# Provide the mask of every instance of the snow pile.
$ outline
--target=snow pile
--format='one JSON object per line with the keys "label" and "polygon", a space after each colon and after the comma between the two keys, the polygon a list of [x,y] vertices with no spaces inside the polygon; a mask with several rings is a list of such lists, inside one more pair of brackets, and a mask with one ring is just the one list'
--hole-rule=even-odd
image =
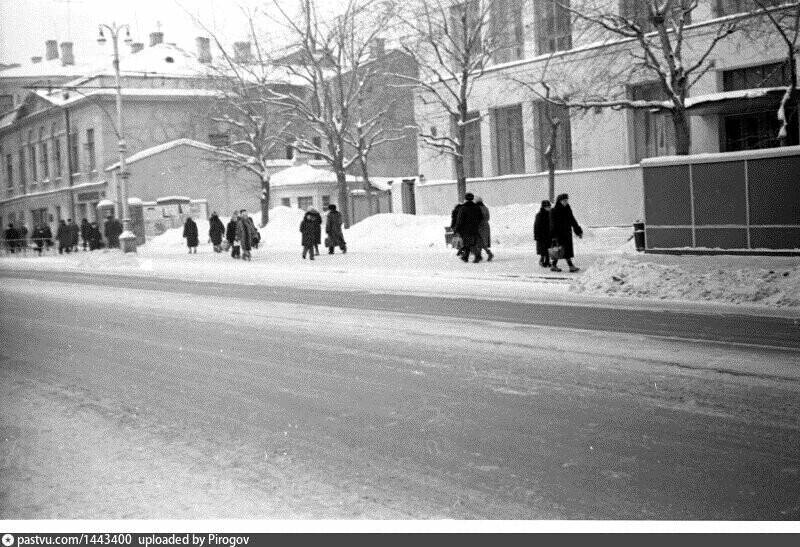
{"label": "snow pile", "polygon": [[374,215],[363,220],[344,232],[345,239],[349,246],[367,249],[445,249],[445,227],[451,223],[449,217],[437,215],[422,215],[398,214],[391,213]]}
{"label": "snow pile", "polygon": [[676,300],[700,300],[724,302],[738,304],[756,304],[777,307],[789,307],[800,306],[800,266],[795,265],[773,270],[757,268],[724,270],[718,268],[699,273],[693,268],[691,261],[703,260],[707,257],[693,257],[690,262],[679,265],[665,265],[652,262],[637,261],[621,256],[599,259],[581,276],[572,282],[573,292],[596,295],[623,296]]}

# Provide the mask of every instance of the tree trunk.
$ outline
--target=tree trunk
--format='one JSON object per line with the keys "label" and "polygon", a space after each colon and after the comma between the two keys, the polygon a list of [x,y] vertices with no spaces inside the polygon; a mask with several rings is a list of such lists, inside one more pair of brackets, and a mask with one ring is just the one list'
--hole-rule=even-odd
{"label": "tree trunk", "polygon": [[338,208],[342,216],[345,229],[349,228],[351,223],[349,207],[349,200],[346,177],[346,173],[340,165],[335,168],[337,178],[338,196]]}
{"label": "tree trunk", "polygon": [[686,112],[684,108],[677,106],[672,113],[672,118],[674,126],[675,134],[676,155],[689,155],[691,150],[691,144],[690,123]]}
{"label": "tree trunk", "polygon": [[[550,140],[549,147],[545,154],[548,167],[548,193],[551,204],[555,204],[555,174],[556,166],[554,158],[557,139],[557,134],[560,120],[549,119],[550,131]],[[548,105],[548,112],[550,107],[549,105]]]}
{"label": "tree trunk", "polygon": [[362,173],[364,188],[367,197],[368,211],[368,216],[372,216],[375,212],[374,202],[373,198],[373,194],[371,190],[371,186],[369,180],[367,163],[363,160],[363,156],[359,161]]}
{"label": "tree trunk", "polygon": [[261,204],[261,211],[262,215],[261,226],[262,227],[266,226],[269,221],[270,191],[270,179],[268,176],[266,179],[262,178],[261,185],[262,183],[262,191],[260,200]]}

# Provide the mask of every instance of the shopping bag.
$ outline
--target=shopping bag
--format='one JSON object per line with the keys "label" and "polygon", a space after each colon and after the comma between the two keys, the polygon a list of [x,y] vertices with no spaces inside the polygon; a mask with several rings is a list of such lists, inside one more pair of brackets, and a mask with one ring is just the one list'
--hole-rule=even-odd
{"label": "shopping bag", "polygon": [[451,242],[452,248],[457,249],[461,249],[463,246],[463,239],[458,235],[454,235]]}
{"label": "shopping bag", "polygon": [[559,260],[564,258],[564,247],[560,245],[556,245],[549,248],[549,256],[552,261]]}

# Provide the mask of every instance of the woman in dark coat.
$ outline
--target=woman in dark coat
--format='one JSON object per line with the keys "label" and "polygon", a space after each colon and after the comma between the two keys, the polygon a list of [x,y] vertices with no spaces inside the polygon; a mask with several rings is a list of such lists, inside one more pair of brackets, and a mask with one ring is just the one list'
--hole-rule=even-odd
{"label": "woman in dark coat", "polygon": [[342,224],[343,222],[341,213],[337,211],[336,205],[330,203],[326,224],[326,233],[328,237],[326,239],[326,245],[329,250],[329,254],[334,254],[334,247],[339,246],[343,254],[347,252],[346,245],[343,235]]}
{"label": "woman in dark coat", "polygon": [[59,244],[59,254],[63,254],[63,251],[70,252],[71,238],[71,234],[69,228],[64,220],[60,220],[59,223],[56,235],[56,239],[58,240]]}
{"label": "woman in dark coat", "polygon": [[543,267],[550,267],[549,249],[551,244],[550,225],[550,218],[551,204],[549,200],[542,200],[540,211],[536,214],[534,224],[534,238],[536,242],[537,249],[537,253],[540,257],[539,264]]}
{"label": "woman in dark coat", "polygon": [[322,217],[320,213],[315,208],[311,207],[308,210],[308,214],[312,215],[312,220],[314,224],[315,231],[314,246],[314,251],[316,255],[320,254],[319,250],[319,246],[321,243],[322,221]]}
{"label": "woman in dark coat", "polygon": [[310,260],[314,260],[315,250],[314,252],[315,241],[317,241],[317,225],[313,215],[309,210],[304,217],[299,229],[301,233],[301,243],[303,247],[302,258],[305,259],[308,252]]}
{"label": "woman in dark coat", "polygon": [[236,227],[236,239],[240,244],[242,253],[241,260],[252,260],[251,255],[256,229],[253,222],[249,217],[247,211],[243,209],[240,211],[240,215]]}
{"label": "woman in dark coat", "polygon": [[209,237],[213,246],[214,251],[218,253],[222,251],[221,243],[226,231],[225,226],[219,218],[216,212],[213,212],[209,220]]}
{"label": "woman in dark coat", "polygon": [[[582,238],[583,231],[575,219],[571,209],[568,203],[568,194],[562,194],[557,197],[556,203],[551,212],[551,235],[554,243],[563,247],[564,253],[562,257],[566,259],[570,272],[576,272],[580,269],[575,267],[571,260],[574,256],[572,234],[573,229],[578,238]],[[552,261],[551,271],[559,272],[563,270],[557,267],[558,258]]]}
{"label": "woman in dark coat", "polygon": [[240,246],[237,241],[236,237],[236,233],[238,222],[238,211],[233,211],[229,222],[227,225],[225,237],[229,244],[231,249],[231,257],[235,259],[240,258]]}
{"label": "woman in dark coat", "polygon": [[183,236],[186,240],[189,250],[189,254],[196,254],[199,243],[199,235],[197,225],[191,217],[187,217],[184,225]]}
{"label": "woman in dark coat", "polygon": [[476,204],[481,210],[483,217],[478,227],[480,239],[481,248],[487,252],[487,261],[491,261],[493,259],[494,255],[490,248],[491,246],[491,234],[489,221],[490,215],[488,208],[484,203],[481,197],[477,197],[476,200]]}

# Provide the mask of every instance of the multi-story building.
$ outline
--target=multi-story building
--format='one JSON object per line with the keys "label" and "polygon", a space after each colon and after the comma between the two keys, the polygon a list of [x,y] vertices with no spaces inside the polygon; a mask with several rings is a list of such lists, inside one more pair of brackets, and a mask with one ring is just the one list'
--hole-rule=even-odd
{"label": "multi-story building", "polygon": [[[479,192],[493,205],[534,202],[547,197],[547,162],[544,154],[550,143],[550,128],[545,119],[545,100],[530,89],[545,78],[554,92],[565,95],[602,96],[613,87],[617,97],[636,100],[665,100],[654,72],[638,70],[619,81],[624,63],[633,64],[641,53],[635,40],[607,34],[600,35],[564,6],[581,9],[587,2],[563,0],[490,0],[493,21],[487,28],[503,27],[504,48],[499,48],[479,79],[475,80],[469,103],[470,117],[479,121],[469,124],[464,158],[470,191]],[[675,154],[675,136],[669,114],[645,109],[614,109],[599,107],[561,111],[556,150],[559,189],[580,194],[572,207],[584,210],[587,223],[624,224],[641,217],[641,173],[637,164],[644,158]],[[708,70],[698,70],[687,101],[692,154],[734,151],[778,146],[778,104],[789,79],[785,47],[775,30],[762,20],[759,27],[729,35],[718,43],[708,59]],[[687,65],[697,62],[724,23],[735,21],[741,30],[757,18],[745,15],[754,3],[735,0],[700,0],[684,33],[683,56]],[[419,141],[420,171],[428,182],[417,187],[417,212],[442,214],[449,212],[456,198],[453,160]],[[426,130],[446,134],[453,129],[453,121],[436,101],[416,101],[416,121]],[[621,0],[602,0],[590,3],[608,14],[632,18],[643,14],[644,2]],[[798,144],[797,105],[788,105],[791,116],[789,143]],[[482,0],[468,0],[462,4],[483,4]]]}

